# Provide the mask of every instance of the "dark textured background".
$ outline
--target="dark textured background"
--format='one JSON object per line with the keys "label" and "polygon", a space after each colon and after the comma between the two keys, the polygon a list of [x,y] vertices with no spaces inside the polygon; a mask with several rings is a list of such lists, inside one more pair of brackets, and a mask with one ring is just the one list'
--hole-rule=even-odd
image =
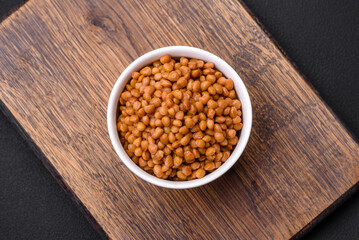
{"label": "dark textured background", "polygon": [[[325,1],[245,0],[244,1],[300,69],[323,98],[355,136],[359,136],[359,0],[343,1],[329,0]],[[17,132],[15,127],[0,112],[0,239],[100,239],[99,235],[92,228],[83,215],[60,187]],[[304,239],[359,239],[359,191],[330,215],[304,237]],[[0,17],[5,17],[20,4],[23,0],[0,0]]]}

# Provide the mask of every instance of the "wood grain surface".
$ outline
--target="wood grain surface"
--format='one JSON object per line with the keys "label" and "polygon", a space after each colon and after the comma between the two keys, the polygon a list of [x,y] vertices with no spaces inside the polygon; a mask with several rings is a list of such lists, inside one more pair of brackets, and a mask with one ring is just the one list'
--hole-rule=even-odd
{"label": "wood grain surface", "polygon": [[[76,0],[31,0],[0,24],[0,98],[44,155],[58,176],[112,239],[289,239],[311,224],[313,220],[359,181],[359,146],[299,73],[265,33],[239,1],[234,0],[224,1],[182,1]],[[248,145],[238,163],[221,178],[206,186],[188,190],[170,190],[157,187],[141,180],[128,170],[114,152],[108,136],[106,122],[106,107],[111,89],[121,72],[137,57],[153,49],[171,45],[188,45],[205,49],[223,58],[239,73],[247,87],[252,101],[254,113],[253,129]]]}

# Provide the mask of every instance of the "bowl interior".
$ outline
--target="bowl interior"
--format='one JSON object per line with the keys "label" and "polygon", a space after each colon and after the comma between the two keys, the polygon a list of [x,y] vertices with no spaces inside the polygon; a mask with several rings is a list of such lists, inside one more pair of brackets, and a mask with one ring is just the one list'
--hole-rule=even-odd
{"label": "bowl interior", "polygon": [[[156,185],[168,188],[183,189],[201,186],[214,180],[226,172],[239,158],[242,153],[249,138],[252,122],[252,110],[249,96],[244,84],[239,76],[231,66],[215,55],[201,49],[191,47],[179,46],[161,48],[153,51],[152,51],[142,56],[137,59],[127,67],[116,82],[111,94],[108,106],[108,114],[107,118],[110,137],[116,152],[128,168],[141,178]],[[130,80],[132,72],[137,71],[157,60],[164,54],[169,54],[173,57],[182,57],[195,58],[214,63],[216,68],[224,74],[224,76],[233,80],[236,92],[242,104],[242,113],[243,129],[240,131],[239,140],[229,159],[220,167],[213,172],[200,179],[179,182],[160,179],[146,172],[134,163],[126,153],[119,139],[116,124],[116,113],[118,101],[120,95],[128,81]]]}

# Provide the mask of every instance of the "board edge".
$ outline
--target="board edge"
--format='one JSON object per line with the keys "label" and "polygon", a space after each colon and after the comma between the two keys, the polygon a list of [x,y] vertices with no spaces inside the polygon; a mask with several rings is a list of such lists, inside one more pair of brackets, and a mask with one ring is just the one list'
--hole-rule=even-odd
{"label": "board edge", "polygon": [[342,119],[337,116],[337,115],[322,97],[314,86],[300,69],[294,60],[291,59],[291,58],[281,46],[278,42],[273,36],[266,28],[264,24],[260,21],[248,6],[243,2],[245,0],[236,0],[240,4],[253,20],[265,34],[283,56],[290,64],[298,74],[315,94],[324,105],[328,111],[332,114],[335,120],[339,122],[340,125],[342,125],[350,137],[358,144],[359,144],[359,136],[356,135],[347,125]]}
{"label": "board edge", "polygon": [[352,196],[359,190],[359,182],[357,182],[336,200],[330,205],[325,209],[310,222],[290,238],[290,239],[295,240],[299,239],[303,237],[307,234],[314,228],[322,221],[331,214],[338,208],[341,206]]}
{"label": "board edge", "polygon": [[7,13],[6,13],[0,17],[0,27],[2,23],[3,22],[16,12],[21,8],[28,2],[31,0],[21,0],[21,2],[10,8]]}
{"label": "board edge", "polygon": [[30,136],[20,124],[15,117],[7,107],[4,102],[0,98],[0,110],[15,128],[16,130],[25,141],[38,159],[39,159],[45,167],[64,191],[70,198],[75,204],[75,205],[85,217],[90,224],[99,234],[102,239],[110,239],[109,236],[103,229],[87,208],[81,201],[77,196],[74,191],[70,188],[56,169],[48,159],[42,151],[34,142]]}

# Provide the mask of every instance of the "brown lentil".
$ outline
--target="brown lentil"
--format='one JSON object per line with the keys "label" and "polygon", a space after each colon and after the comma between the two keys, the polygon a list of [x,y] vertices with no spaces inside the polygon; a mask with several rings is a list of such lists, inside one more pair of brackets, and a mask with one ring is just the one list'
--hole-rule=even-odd
{"label": "brown lentil", "polygon": [[227,160],[238,141],[237,133],[243,126],[241,115],[241,102],[237,98],[232,79],[227,79],[222,73],[215,69],[214,63],[182,57],[177,61],[167,54],[163,56],[152,64],[132,73],[131,78],[120,96],[119,103],[119,115],[117,123],[117,129],[122,143],[126,151],[133,161],[146,171],[162,179],[177,180],[190,180],[202,177],[218,168]]}

